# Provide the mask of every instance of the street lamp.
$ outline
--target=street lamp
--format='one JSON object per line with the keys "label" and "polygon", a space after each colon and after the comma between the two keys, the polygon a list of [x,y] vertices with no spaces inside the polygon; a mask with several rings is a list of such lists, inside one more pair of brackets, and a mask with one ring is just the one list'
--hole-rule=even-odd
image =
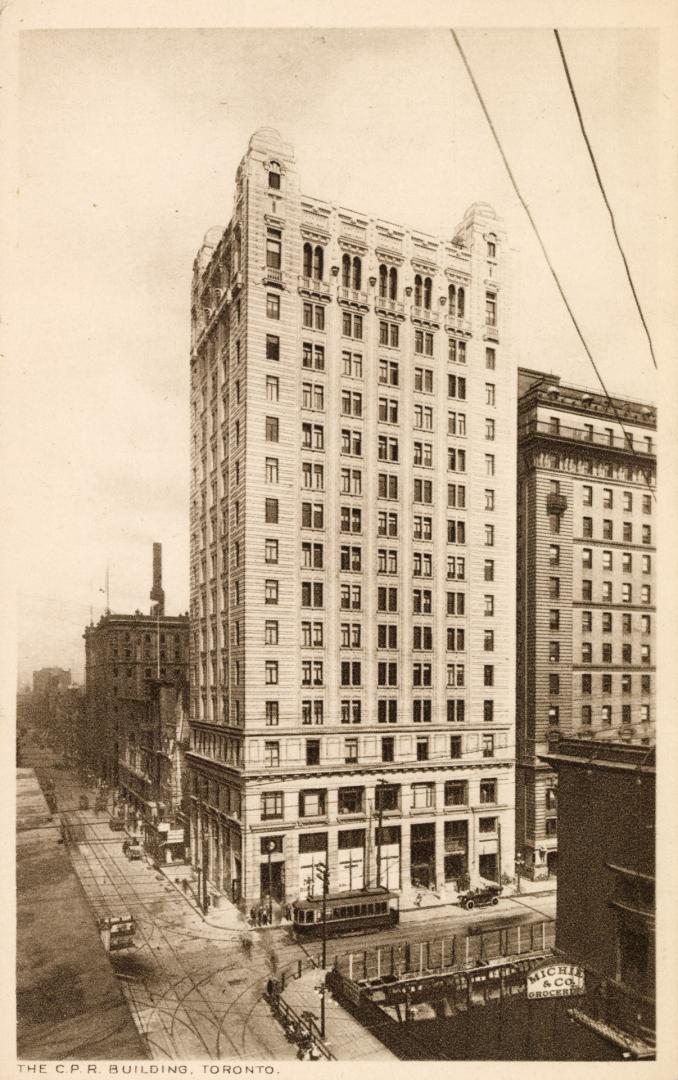
{"label": "street lamp", "polygon": [[268,910],[269,924],[272,924],[272,881],[271,874],[272,870],[271,865],[271,857],[272,853],[276,848],[276,842],[272,840],[268,840],[266,847],[268,858]]}

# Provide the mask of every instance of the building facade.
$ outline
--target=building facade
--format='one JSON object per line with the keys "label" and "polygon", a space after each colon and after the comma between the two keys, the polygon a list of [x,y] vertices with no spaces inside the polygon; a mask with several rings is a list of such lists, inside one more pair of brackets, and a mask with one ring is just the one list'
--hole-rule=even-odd
{"label": "building facade", "polygon": [[151,680],[148,699],[134,703],[129,715],[124,752],[119,765],[121,807],[129,832],[142,840],[146,851],[158,862],[167,863],[185,860],[188,846],[188,818],[185,805],[186,770],[184,757],[188,744],[188,686],[183,673],[180,677]]}
{"label": "building facade", "polygon": [[227,228],[210,230],[194,264],[192,296],[191,408],[191,747],[189,751],[192,856],[215,888],[236,899],[255,900],[268,892],[288,900],[313,889],[314,865],[327,861],[333,892],[379,883],[395,889],[442,888],[466,875],[495,879],[513,869],[514,796],[515,488],[516,376],[511,354],[508,249],[501,223],[487,204],[472,205],[451,239],[438,238],[301,195],[292,148],[269,128],[256,132],[237,171],[233,218]]}
{"label": "building facade", "polygon": [[651,746],[631,741],[564,738],[546,758],[547,767],[557,772],[559,783],[559,871],[556,930],[556,947],[567,959],[583,965],[587,972],[588,996],[571,1018],[627,1049],[632,1057],[651,1057],[654,1051],[655,1017],[655,741],[650,737]]}
{"label": "building facade", "polygon": [[71,684],[71,671],[57,667],[47,667],[33,672],[32,680],[33,684],[33,693],[36,695],[47,695],[56,691],[68,688]]}
{"label": "building facade", "polygon": [[655,687],[655,448],[656,414],[654,407],[617,397],[610,402],[602,395],[563,384],[557,376],[521,369],[519,373],[518,431],[518,532],[516,762],[516,847],[518,863],[525,874],[537,880],[557,871],[557,777],[541,757],[555,738],[576,734],[594,737],[648,738],[653,730]]}
{"label": "building facade", "polygon": [[147,723],[154,680],[168,680],[178,686],[187,685],[189,657],[189,621],[187,615],[170,616],[164,615],[164,593],[159,600],[152,595],[160,588],[160,545],[154,545],[154,587],[151,595],[156,601],[149,615],[137,611],[129,615],[106,612],[96,624],[85,628],[85,702],[86,719],[83,755],[103,780],[113,787],[119,786],[124,800],[134,774],[130,751],[131,739],[141,722]]}

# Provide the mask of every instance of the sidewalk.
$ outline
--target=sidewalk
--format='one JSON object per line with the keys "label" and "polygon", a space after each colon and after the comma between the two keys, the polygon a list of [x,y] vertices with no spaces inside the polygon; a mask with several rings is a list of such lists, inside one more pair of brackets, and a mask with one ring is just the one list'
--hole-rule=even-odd
{"label": "sidewalk", "polygon": [[[162,874],[206,925],[219,929],[224,929],[245,932],[249,929],[247,921],[235,904],[223,896],[218,896],[218,906],[211,904],[206,915],[202,911],[198,898],[197,884],[191,868],[188,864],[177,863],[158,865],[156,870],[151,859],[147,856],[147,861],[150,867],[154,868],[156,873]],[[184,879],[189,882],[188,888],[184,890],[183,883]],[[213,894],[211,890],[209,894],[211,900]]]}
{"label": "sidewalk", "polygon": [[[326,1011],[326,1044],[333,1055],[339,1061],[394,1061],[398,1059],[391,1052],[352,1016],[339,1005],[328,992],[325,997]],[[310,969],[302,974],[301,978],[289,980],[280,996],[299,1016],[306,1011],[311,1012],[318,1023],[320,1016],[320,995],[318,991],[326,973],[319,969]]]}
{"label": "sidewalk", "polygon": [[[462,911],[459,903],[458,894],[454,886],[445,886],[437,890],[409,888],[403,890],[400,897],[400,909],[401,921],[418,920],[422,913],[432,916],[436,909],[441,909],[441,914],[446,914],[450,908]],[[557,883],[555,878],[539,881],[533,881],[525,878],[521,878],[519,891],[515,884],[503,887],[501,900],[518,899],[522,896],[540,896],[553,895],[557,889]]]}

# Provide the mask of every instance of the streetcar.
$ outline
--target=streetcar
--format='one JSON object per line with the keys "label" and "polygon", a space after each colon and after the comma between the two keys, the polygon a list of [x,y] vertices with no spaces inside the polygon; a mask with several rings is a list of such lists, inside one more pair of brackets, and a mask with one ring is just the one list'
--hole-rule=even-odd
{"label": "streetcar", "polygon": [[[325,900],[326,914],[326,936],[364,932],[394,926],[399,922],[399,895],[382,888],[373,888],[327,895]],[[293,932],[300,938],[320,937],[323,932],[323,897],[295,900],[292,905]]]}
{"label": "streetcar", "polygon": [[99,918],[97,923],[101,938],[107,952],[113,952],[128,948],[133,948],[135,944],[134,938],[136,926],[134,918],[128,913],[115,916],[103,916]]}

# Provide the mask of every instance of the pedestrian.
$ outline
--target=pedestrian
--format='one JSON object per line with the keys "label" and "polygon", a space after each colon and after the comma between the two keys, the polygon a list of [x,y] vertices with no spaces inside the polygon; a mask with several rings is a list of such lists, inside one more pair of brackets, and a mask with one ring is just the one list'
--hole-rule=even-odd
{"label": "pedestrian", "polygon": [[268,924],[268,914],[265,908],[262,912],[262,925],[265,925],[264,926]]}
{"label": "pedestrian", "polygon": [[252,924],[254,924],[256,920],[256,909],[253,905],[250,910],[250,920]]}
{"label": "pedestrian", "polygon": [[288,903],[285,908],[285,916],[286,920],[291,921],[292,919],[292,912],[291,907]]}
{"label": "pedestrian", "polygon": [[260,926],[262,925],[262,912],[261,907],[257,909],[256,919],[257,925]]}
{"label": "pedestrian", "polygon": [[415,897],[414,903],[417,908],[420,908],[422,903],[422,899],[423,899],[422,895],[419,891]]}

